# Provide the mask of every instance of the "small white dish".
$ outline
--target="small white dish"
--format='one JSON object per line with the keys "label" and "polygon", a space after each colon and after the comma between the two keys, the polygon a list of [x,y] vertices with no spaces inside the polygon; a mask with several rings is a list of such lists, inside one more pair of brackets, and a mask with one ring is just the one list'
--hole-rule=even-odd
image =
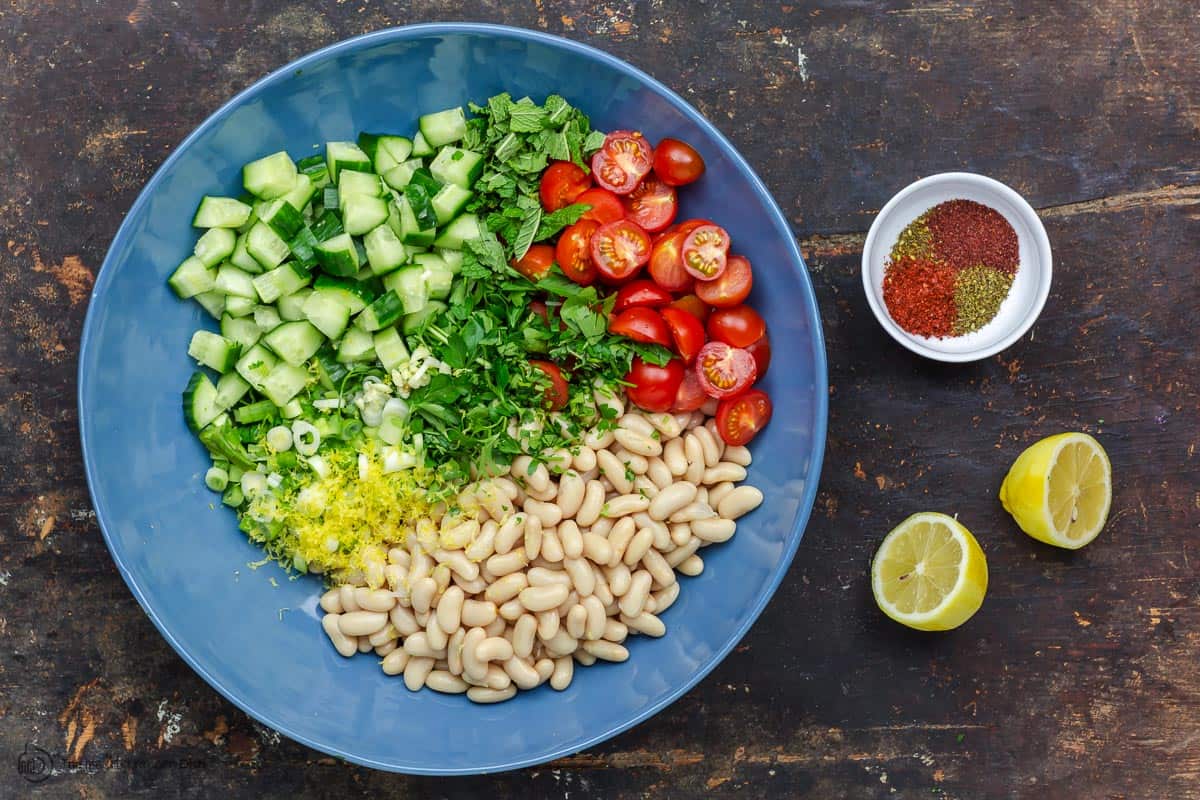
{"label": "small white dish", "polygon": [[[933,175],[914,182],[898,193],[880,210],[868,233],[863,251],[862,272],[864,287],[869,304],[878,321],[893,338],[908,349],[927,358],[947,362],[967,362],[989,357],[1005,349],[1026,333],[1040,314],[1048,296],[1052,277],[1052,258],[1049,240],[1042,222],[1030,204],[1011,188],[993,179],[973,173],[952,172]],[[904,228],[934,205],[953,199],[972,200],[995,209],[1013,226],[1019,241],[1019,267],[1011,289],[995,318],[980,330],[957,337],[939,339],[910,334],[893,321],[884,303],[882,286],[889,252]]]}

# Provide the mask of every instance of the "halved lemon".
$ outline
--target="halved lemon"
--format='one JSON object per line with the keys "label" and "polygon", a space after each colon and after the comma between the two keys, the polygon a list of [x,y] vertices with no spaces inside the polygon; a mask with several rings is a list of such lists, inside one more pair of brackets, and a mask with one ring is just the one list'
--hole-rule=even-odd
{"label": "halved lemon", "polygon": [[1102,446],[1092,437],[1083,433],[1064,433],[1042,439],[1024,451],[1013,464],[1000,489],[999,495],[1002,505],[1028,535],[1043,542],[1063,548],[1078,549],[1093,541],[1104,527],[1111,505],[1112,483],[1110,462]]}
{"label": "halved lemon", "polygon": [[877,604],[889,617],[911,628],[928,631],[950,630],[966,622],[981,606],[987,589],[988,577],[986,558],[972,534],[954,518],[940,513],[925,512],[912,515],[891,531],[877,550],[872,566],[872,587]]}

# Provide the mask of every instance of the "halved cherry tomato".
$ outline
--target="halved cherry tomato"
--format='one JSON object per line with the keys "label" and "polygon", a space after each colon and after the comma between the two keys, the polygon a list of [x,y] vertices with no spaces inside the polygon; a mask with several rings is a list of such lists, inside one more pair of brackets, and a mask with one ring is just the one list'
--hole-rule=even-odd
{"label": "halved cherry tomato", "polygon": [[652,308],[634,307],[626,310],[610,319],[609,328],[610,333],[624,336],[635,341],[659,344],[668,348],[671,344],[671,332],[664,318]]}
{"label": "halved cherry tomato", "polygon": [[691,314],[703,323],[707,320],[711,312],[710,307],[702,301],[694,294],[689,294],[676,299],[670,306],[681,309]]}
{"label": "halved cherry tomato", "polygon": [[715,225],[715,223],[709,220],[697,218],[691,218],[680,223],[676,226],[676,230],[685,234],[689,233],[699,227],[706,225]]}
{"label": "halved cherry tomato", "polygon": [[607,135],[601,148],[592,158],[591,166],[595,180],[601,186],[617,194],[627,194],[633,191],[641,180],[651,170],[653,154],[650,145],[640,132],[615,131]]}
{"label": "halved cherry tomato", "polygon": [[537,315],[548,324],[549,320],[547,304],[539,300],[534,300],[529,303],[529,308],[531,312]]}
{"label": "halved cherry tomato", "polygon": [[670,292],[649,280],[636,280],[621,287],[616,296],[613,309],[614,313],[619,313],[630,308],[643,306],[654,308],[659,308],[669,305],[673,299]]}
{"label": "halved cherry tomato", "polygon": [[757,377],[756,365],[752,356],[744,349],[732,347],[721,341],[710,341],[701,348],[695,364],[695,371],[705,392],[711,397],[724,398],[738,394],[752,385]]}
{"label": "halved cherry tomato", "polygon": [[673,187],[651,175],[645,178],[633,191],[624,198],[624,206],[627,217],[637,223],[648,232],[658,232],[670,225],[676,215],[678,208],[677,193]]}
{"label": "halved cherry tomato", "polygon": [[707,321],[707,330],[710,338],[739,348],[746,348],[763,337],[767,330],[765,322],[753,308],[745,305],[728,308],[721,308],[714,311]]}
{"label": "halved cherry tomato", "polygon": [[532,281],[537,282],[546,276],[555,261],[555,248],[546,244],[533,244],[524,256],[513,264],[514,268]]}
{"label": "halved cherry tomato", "polygon": [[553,212],[573,203],[577,197],[593,185],[591,177],[575,164],[568,161],[555,161],[543,172],[539,188],[539,192],[542,204],[546,211]]}
{"label": "halved cherry tomato", "polygon": [[684,267],[682,260],[682,245],[686,234],[679,231],[659,239],[653,244],[648,270],[655,283],[664,289],[673,292],[681,292],[690,290],[694,280]]}
{"label": "halved cherry tomato", "polygon": [[562,233],[555,248],[555,259],[566,276],[577,284],[588,286],[595,282],[598,273],[591,259],[590,242],[592,235],[599,226],[593,221],[581,220],[568,228]]}
{"label": "halved cherry tomato", "polygon": [[745,348],[753,357],[756,363],[758,377],[762,378],[768,370],[771,358],[771,348],[769,335],[765,333],[762,337]]}
{"label": "halved cherry tomato", "polygon": [[722,400],[718,406],[716,417],[717,432],[728,446],[736,446],[748,444],[771,420],[773,409],[769,396],[763,391],[754,389],[732,398]]}
{"label": "halved cherry tomato", "polygon": [[688,412],[697,410],[710,399],[704,391],[699,379],[694,370],[688,369],[677,391],[674,403],[670,410],[674,412]]}
{"label": "halved cherry tomato", "polygon": [[550,385],[545,390],[545,403],[547,408],[554,411],[559,410],[566,406],[569,400],[569,391],[568,384],[557,365],[549,361],[537,360],[529,360],[530,365],[542,371],[550,379]]}
{"label": "halved cherry tomato", "polygon": [[639,356],[634,356],[630,370],[624,380],[631,385],[626,390],[630,400],[643,409],[656,412],[666,411],[670,409],[684,377],[685,367],[679,359],[672,359],[666,365],[658,366],[646,362]]}
{"label": "halved cherry tomato", "polygon": [[677,139],[663,138],[655,149],[653,162],[655,171],[667,184],[674,186],[679,186],[694,182],[703,174],[705,167],[703,159],[693,147]]}
{"label": "halved cherry tomato", "polygon": [[717,279],[726,268],[726,259],[730,244],[729,234],[719,226],[710,224],[696,227],[687,234],[682,247],[683,264],[687,271],[701,281]]}
{"label": "halved cherry tomato", "polygon": [[650,242],[648,234],[635,223],[628,220],[619,220],[603,225],[597,229],[590,241],[590,251],[593,263],[599,272],[601,279],[611,283],[620,283],[633,278],[650,257]]}
{"label": "halved cherry tomato", "polygon": [[590,205],[590,209],[581,216],[581,221],[592,221],[600,225],[622,219],[625,215],[625,210],[619,198],[609,190],[598,188],[591,188],[579,195],[574,202]]}
{"label": "halved cherry tomato", "polygon": [[696,293],[699,298],[712,306],[725,307],[738,305],[746,299],[752,287],[752,272],[750,262],[742,256],[731,255],[726,258],[726,270],[714,280],[698,281],[695,288]]}
{"label": "halved cherry tomato", "polygon": [[706,339],[703,324],[693,315],[684,309],[667,307],[662,309],[660,313],[669,328],[675,351],[679,354],[686,364],[691,364],[704,344]]}

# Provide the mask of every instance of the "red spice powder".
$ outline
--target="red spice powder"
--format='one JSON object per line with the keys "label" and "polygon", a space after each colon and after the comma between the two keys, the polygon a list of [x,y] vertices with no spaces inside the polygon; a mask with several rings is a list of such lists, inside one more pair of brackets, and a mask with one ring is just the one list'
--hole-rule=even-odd
{"label": "red spice powder", "polygon": [[1019,263],[1019,246],[1016,232],[1006,219],[995,209],[970,200],[957,199],[939,204],[928,213],[926,223],[931,235],[933,255],[958,270],[981,264],[1014,276]]}
{"label": "red spice powder", "polygon": [[957,313],[955,302],[955,284],[958,270],[945,263],[909,256],[889,263],[883,282],[883,299],[893,320],[905,330],[915,335],[931,337],[944,337],[952,335]]}

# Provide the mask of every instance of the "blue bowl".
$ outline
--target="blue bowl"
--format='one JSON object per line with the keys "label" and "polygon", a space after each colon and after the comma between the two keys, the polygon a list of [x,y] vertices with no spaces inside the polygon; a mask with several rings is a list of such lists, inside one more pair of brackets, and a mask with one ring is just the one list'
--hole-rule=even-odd
{"label": "blue bowl", "polygon": [[[505,770],[544,762],[594,745],[646,719],[675,700],[707,674],[745,634],[780,583],[801,538],[817,489],[826,429],[827,373],[819,317],[811,284],[787,222],[761,182],[727,140],[693,108],[660,83],[618,59],[586,46],[539,33],[490,25],[434,24],[382,31],[349,40],[306,56],[266,77],[221,108],[183,142],[150,181],[124,220],[100,272],[84,328],[79,366],[79,405],[84,461],[98,520],[118,568],[141,605],[172,646],[211,685],[257,720],[308,746],[368,767],[418,774],[462,774]],[[273,565],[250,568],[262,555],[237,529],[235,517],[201,482],[209,458],[184,425],[179,395],[194,367],[185,354],[191,332],[213,324],[195,304],[174,300],[164,282],[197,238],[189,222],[201,194],[238,194],[242,163],[284,147],[296,158],[362,130],[414,130],[417,114],[486,98],[505,89],[517,97],[559,93],[584,110],[598,129],[641,128],[652,142],[669,135],[693,143],[708,163],[705,178],[682,192],[682,215],[716,218],[757,269],[752,301],[769,322],[775,357],[765,384],[775,402],[775,419],[755,443],[749,481],[763,489],[767,502],[742,522],[732,542],[704,550],[706,569],[700,577],[684,579],[680,600],[663,615],[669,631],[663,639],[634,638],[627,663],[580,669],[565,693],[544,687],[502,704],[480,707],[459,696],[407,692],[398,678],[384,676],[374,658],[337,656],[318,625],[320,582],[314,576],[292,581]]]}

